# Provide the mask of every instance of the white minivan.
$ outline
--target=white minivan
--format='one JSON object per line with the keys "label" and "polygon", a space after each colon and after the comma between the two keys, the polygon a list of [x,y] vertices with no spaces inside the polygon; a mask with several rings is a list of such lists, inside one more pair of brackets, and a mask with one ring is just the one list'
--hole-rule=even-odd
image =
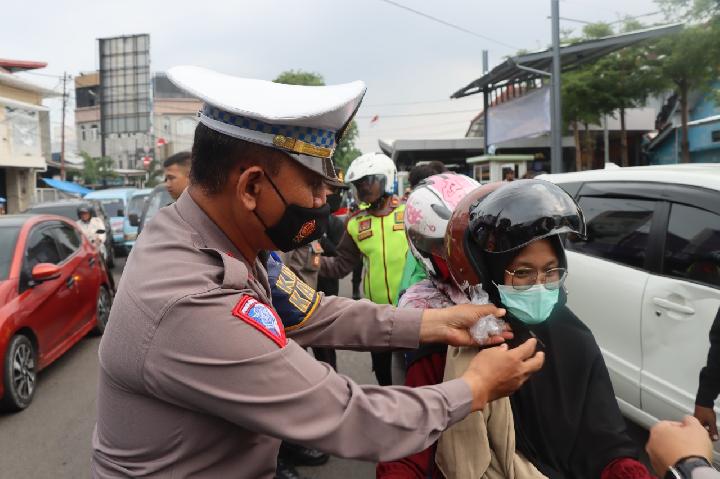
{"label": "white minivan", "polygon": [[588,237],[585,242],[572,237],[566,240],[569,273],[566,283],[569,307],[593,332],[602,350],[621,409],[626,416],[647,428],[659,419],[677,419],[693,413],[700,369],[705,365],[709,344],[709,331],[720,306],[720,164],[684,164],[621,168],[615,166],[602,170],[540,176],[536,177],[558,184],[575,198],[585,215]]}

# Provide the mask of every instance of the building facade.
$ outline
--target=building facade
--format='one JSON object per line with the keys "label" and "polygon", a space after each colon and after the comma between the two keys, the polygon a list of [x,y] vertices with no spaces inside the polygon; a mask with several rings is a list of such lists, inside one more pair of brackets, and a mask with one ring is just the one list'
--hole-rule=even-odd
{"label": "building facade", "polygon": [[43,68],[47,65],[43,62],[32,62],[0,59],[0,197],[6,198],[6,209],[9,214],[21,212],[31,205],[34,196],[37,172],[45,170],[47,161],[51,158],[50,127],[49,109],[42,105],[42,100],[47,97],[58,96],[55,92],[35,84],[19,77],[16,73],[20,71]]}
{"label": "building facade", "polygon": [[[701,92],[693,92],[690,96],[688,118],[688,139],[691,162],[720,162],[720,106],[716,103],[714,91],[709,93]],[[651,164],[670,164],[682,162],[681,145],[681,118],[678,99],[675,94],[668,98],[663,109],[657,118],[658,132],[647,144],[646,148]],[[715,85],[714,90],[720,87],[720,83]]]}
{"label": "building facade", "polygon": [[[191,149],[197,118],[197,113],[203,103],[199,100],[189,96],[171,83],[163,72],[153,76],[153,103],[152,107],[153,125],[151,134],[133,133],[109,133],[105,139],[106,156],[112,158],[116,170],[139,170],[144,168],[143,157],[153,155],[160,161],[177,152]],[[99,75],[96,71],[79,75],[75,79],[76,105],[75,116],[78,152],[83,152],[92,157],[101,157],[101,130],[99,92]]]}

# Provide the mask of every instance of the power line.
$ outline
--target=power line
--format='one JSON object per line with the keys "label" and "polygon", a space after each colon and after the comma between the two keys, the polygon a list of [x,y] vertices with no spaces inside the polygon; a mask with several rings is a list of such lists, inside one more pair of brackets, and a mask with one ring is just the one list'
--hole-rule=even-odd
{"label": "power line", "polygon": [[516,50],[521,50],[521,47],[515,46],[492,38],[464,28],[455,24],[453,24],[438,18],[403,5],[390,0],[380,0],[380,1],[408,11],[425,18],[442,24],[449,27],[488,41],[494,43]]}
{"label": "power line", "polygon": [[437,103],[456,102],[456,99],[444,98],[446,99],[430,100],[422,100],[402,102],[385,103],[371,104],[363,104],[362,107],[374,107],[397,106],[409,105],[426,104]]}
{"label": "power line", "polygon": [[479,111],[476,107],[475,109],[448,111],[429,112],[419,113],[398,114],[376,115],[359,115],[354,118],[357,119],[371,119],[377,116],[380,118],[393,118],[410,117],[431,116],[451,114],[470,113],[479,113]]}
{"label": "power line", "polygon": [[62,81],[63,75],[57,75],[45,73],[30,71],[20,71],[22,72],[17,72],[19,73],[38,76],[53,78],[60,79],[60,81]]}
{"label": "power line", "polygon": [[364,130],[364,131],[368,133],[372,132],[399,131],[406,131],[439,127],[439,126],[462,125],[468,125],[472,120],[459,120],[457,121],[445,122],[429,124],[425,124],[413,126],[397,127],[392,127],[388,128],[371,126]]}

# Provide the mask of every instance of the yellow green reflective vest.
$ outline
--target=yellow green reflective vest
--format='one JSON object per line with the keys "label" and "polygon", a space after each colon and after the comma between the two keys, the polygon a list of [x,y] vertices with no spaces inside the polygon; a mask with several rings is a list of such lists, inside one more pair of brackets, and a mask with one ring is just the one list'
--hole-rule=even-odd
{"label": "yellow green reflective vest", "polygon": [[374,216],[366,211],[362,211],[348,220],[347,231],[363,255],[364,267],[364,272],[363,284],[365,297],[378,304],[394,304],[397,297],[405,263],[408,246],[404,228],[403,216],[405,209],[405,204],[400,204],[386,216]]}

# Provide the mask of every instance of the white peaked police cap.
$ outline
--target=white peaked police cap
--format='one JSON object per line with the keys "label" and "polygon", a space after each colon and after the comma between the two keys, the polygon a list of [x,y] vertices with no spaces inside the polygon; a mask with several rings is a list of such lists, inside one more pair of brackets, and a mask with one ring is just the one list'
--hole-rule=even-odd
{"label": "white peaked police cap", "polygon": [[197,66],[175,66],[167,72],[168,78],[178,87],[203,101],[204,105],[198,114],[200,122],[209,128],[232,137],[281,150],[306,167],[324,177],[331,183],[337,184],[338,180],[331,159],[333,153],[359,107],[366,90],[365,84],[361,81],[329,86],[306,86],[281,84],[269,81],[236,77]]}

